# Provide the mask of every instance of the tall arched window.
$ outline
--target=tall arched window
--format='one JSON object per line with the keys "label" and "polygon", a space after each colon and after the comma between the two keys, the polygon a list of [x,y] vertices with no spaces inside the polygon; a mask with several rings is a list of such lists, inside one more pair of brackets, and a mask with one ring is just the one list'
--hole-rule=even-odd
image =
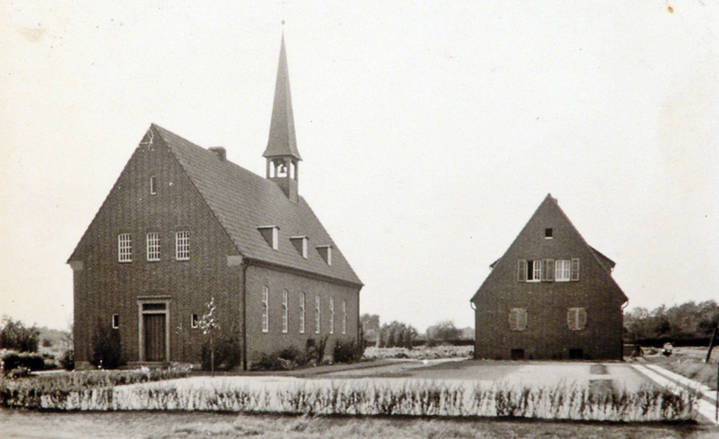
{"label": "tall arched window", "polygon": [[268,285],[263,287],[262,304],[262,332],[266,333],[269,332],[269,289]]}
{"label": "tall arched window", "polygon": [[282,332],[287,334],[288,330],[288,292],[285,288],[285,290],[283,290],[282,311]]}
{"label": "tall arched window", "polygon": [[305,313],[306,315],[305,308],[306,310],[305,305],[306,294],[303,292],[301,292],[300,295],[299,319],[299,330],[300,334],[304,334],[305,332]]}

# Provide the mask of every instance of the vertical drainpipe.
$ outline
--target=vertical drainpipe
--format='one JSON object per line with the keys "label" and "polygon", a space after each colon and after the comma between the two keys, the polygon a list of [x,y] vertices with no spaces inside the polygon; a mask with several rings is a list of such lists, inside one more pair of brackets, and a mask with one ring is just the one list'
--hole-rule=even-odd
{"label": "vertical drainpipe", "polygon": [[247,371],[247,337],[246,330],[247,326],[246,321],[246,294],[247,274],[247,270],[251,262],[247,259],[244,259],[242,264],[243,276],[242,281],[243,285],[242,290],[242,354],[243,370]]}

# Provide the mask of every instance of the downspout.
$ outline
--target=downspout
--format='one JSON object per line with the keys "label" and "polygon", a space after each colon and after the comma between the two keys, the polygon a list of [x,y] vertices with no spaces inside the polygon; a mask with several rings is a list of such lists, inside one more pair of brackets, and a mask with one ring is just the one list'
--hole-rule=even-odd
{"label": "downspout", "polygon": [[243,370],[247,372],[247,352],[246,309],[246,291],[247,277],[246,275],[250,262],[248,259],[243,259],[242,270],[243,275],[242,280],[243,285],[242,292],[242,354]]}

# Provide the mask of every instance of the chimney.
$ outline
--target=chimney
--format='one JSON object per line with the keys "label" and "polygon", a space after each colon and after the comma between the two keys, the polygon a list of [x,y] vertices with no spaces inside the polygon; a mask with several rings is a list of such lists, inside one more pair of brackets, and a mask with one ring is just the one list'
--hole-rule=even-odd
{"label": "chimney", "polygon": [[216,154],[219,160],[223,162],[226,161],[226,150],[224,147],[220,146],[215,146],[217,147],[213,147],[207,148],[211,151]]}

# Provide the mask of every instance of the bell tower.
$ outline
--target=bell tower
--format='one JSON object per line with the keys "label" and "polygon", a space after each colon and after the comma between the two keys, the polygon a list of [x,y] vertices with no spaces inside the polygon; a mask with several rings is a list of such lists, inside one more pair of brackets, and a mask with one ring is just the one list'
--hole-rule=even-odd
{"label": "bell tower", "polygon": [[270,129],[268,143],[263,155],[266,159],[266,178],[278,184],[290,200],[294,202],[298,202],[298,164],[302,159],[297,149],[288,70],[284,37],[283,33],[281,44]]}

